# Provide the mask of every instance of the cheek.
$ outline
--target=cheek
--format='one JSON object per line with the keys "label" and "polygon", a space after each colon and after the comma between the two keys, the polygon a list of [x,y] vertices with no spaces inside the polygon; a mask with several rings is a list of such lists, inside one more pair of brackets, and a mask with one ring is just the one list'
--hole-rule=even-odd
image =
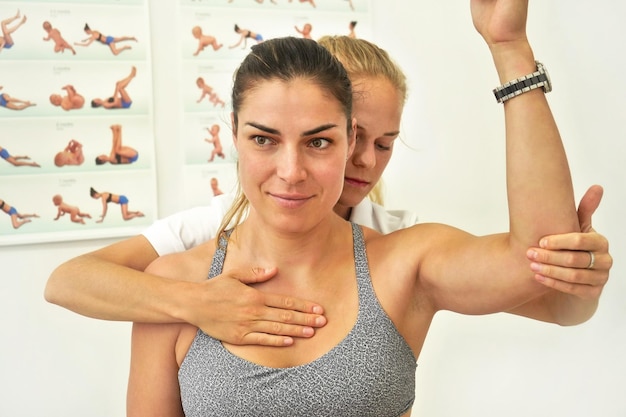
{"label": "cheek", "polygon": [[327,169],[323,171],[322,175],[324,179],[324,183],[328,187],[333,189],[333,192],[338,191],[339,195],[342,190],[344,185],[345,169],[345,162],[344,158],[338,158],[332,162],[328,161]]}
{"label": "cheek", "polygon": [[383,152],[377,152],[376,161],[376,170],[379,171],[379,175],[382,175],[383,172],[386,168],[390,160],[392,155],[391,151],[387,151]]}

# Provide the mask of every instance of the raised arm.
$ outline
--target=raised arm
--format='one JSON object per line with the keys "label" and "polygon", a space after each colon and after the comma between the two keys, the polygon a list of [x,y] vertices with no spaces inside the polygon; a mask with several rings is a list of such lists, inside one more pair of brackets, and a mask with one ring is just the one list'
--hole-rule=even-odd
{"label": "raised arm", "polygon": [[[563,306],[560,297],[541,297],[552,291],[536,282],[526,255],[528,248],[536,245],[544,236],[562,233],[579,232],[579,227],[568,164],[559,133],[542,88],[537,88],[507,100],[502,104],[505,118],[507,192],[509,211],[509,233],[478,238],[450,228],[425,225],[424,229],[435,228],[427,256],[419,265],[420,288],[427,292],[434,310],[445,309],[467,314],[483,314],[512,310],[525,303],[542,298],[543,302],[535,302],[526,313],[531,317],[557,322],[562,320],[559,312]],[[471,0],[473,24],[489,46],[501,85],[537,71],[534,54],[526,36],[527,0]],[[418,233],[413,233],[415,241],[408,244],[419,248]]]}
{"label": "raised arm", "polygon": [[[240,37],[238,41],[234,44],[229,46],[230,49],[232,49],[240,45],[242,42],[245,42],[245,34],[240,34]],[[244,49],[246,45],[244,43]]]}

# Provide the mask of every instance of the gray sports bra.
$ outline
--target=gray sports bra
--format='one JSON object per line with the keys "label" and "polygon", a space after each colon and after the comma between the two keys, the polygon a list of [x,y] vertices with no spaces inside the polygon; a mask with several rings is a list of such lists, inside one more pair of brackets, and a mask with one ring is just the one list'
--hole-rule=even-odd
{"label": "gray sports bra", "polygon": [[[230,416],[271,417],[317,416],[350,417],[396,417],[405,413],[414,403],[416,359],[410,348],[380,305],[372,287],[362,231],[359,226],[352,223],[359,305],[358,317],[352,330],[341,342],[321,357],[307,364],[288,368],[271,368],[252,363],[229,352],[220,342],[199,330],[181,366],[178,374],[183,407],[186,417]],[[211,265],[209,279],[221,273],[228,243],[227,238],[221,237]]]}

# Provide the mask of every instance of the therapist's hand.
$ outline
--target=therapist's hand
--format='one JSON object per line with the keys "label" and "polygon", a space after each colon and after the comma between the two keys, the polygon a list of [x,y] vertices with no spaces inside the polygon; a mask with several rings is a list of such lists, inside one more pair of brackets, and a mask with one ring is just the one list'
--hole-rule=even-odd
{"label": "therapist's hand", "polygon": [[[607,239],[593,229],[591,218],[600,203],[603,193],[602,186],[594,185],[585,193],[579,205],[578,211],[581,233],[571,233],[547,236],[541,240],[538,248],[530,248],[526,254],[531,261],[531,269],[536,273],[535,278],[544,285],[564,293],[576,296],[583,300],[598,300],[608,279],[613,260],[609,252],[609,244]],[[595,262],[591,266],[591,251]]]}
{"label": "therapist's hand", "polygon": [[216,339],[237,345],[291,346],[296,338],[307,338],[315,335],[315,329],[324,326],[326,322],[323,308],[316,303],[293,297],[263,292],[248,285],[267,281],[277,274],[277,268],[251,268],[226,271],[220,275],[200,283],[193,283],[195,295],[190,303],[186,316],[188,321]]}

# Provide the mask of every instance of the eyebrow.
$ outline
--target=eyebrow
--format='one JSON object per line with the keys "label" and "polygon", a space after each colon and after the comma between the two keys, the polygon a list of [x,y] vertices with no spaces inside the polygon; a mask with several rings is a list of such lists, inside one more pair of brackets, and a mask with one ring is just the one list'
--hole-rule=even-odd
{"label": "eyebrow", "polygon": [[[389,131],[391,132],[386,132],[381,136],[387,136],[394,137],[399,135],[401,133],[398,131]],[[357,129],[364,129],[364,127],[360,125],[357,124]]]}
{"label": "eyebrow", "polygon": [[[337,127],[337,124],[328,123],[303,132],[300,136],[307,136],[316,134]],[[265,126],[261,124],[253,122],[248,122],[245,124],[253,127],[271,134],[280,134],[279,130]]]}

